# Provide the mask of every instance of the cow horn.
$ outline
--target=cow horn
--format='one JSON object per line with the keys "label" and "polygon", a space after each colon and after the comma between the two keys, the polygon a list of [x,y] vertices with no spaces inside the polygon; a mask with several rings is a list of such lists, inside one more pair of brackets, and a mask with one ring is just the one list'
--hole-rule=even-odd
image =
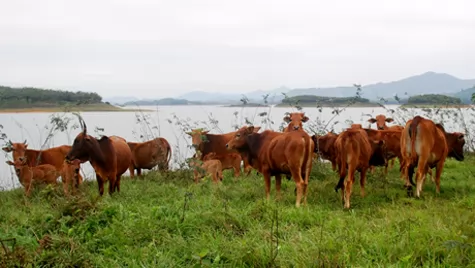
{"label": "cow horn", "polygon": [[14,145],[13,144],[11,140],[9,139],[8,141],[10,146]]}
{"label": "cow horn", "polygon": [[26,146],[27,144],[27,140],[25,138],[25,141],[23,142]]}
{"label": "cow horn", "polygon": [[85,135],[87,131],[87,127],[83,119],[78,113],[74,113],[78,118],[79,122],[84,133]]}

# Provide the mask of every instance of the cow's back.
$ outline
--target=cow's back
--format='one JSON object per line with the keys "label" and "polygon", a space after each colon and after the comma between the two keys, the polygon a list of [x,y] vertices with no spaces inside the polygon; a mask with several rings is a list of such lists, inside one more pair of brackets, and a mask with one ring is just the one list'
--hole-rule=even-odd
{"label": "cow's back", "polygon": [[120,137],[116,136],[110,136],[109,138],[111,141],[114,149],[116,161],[116,175],[120,175],[124,173],[129,167],[132,160],[132,154],[128,144],[127,144],[126,140]]}
{"label": "cow's back", "polygon": [[203,143],[204,144],[203,148],[202,155],[203,156],[209,153],[213,152],[220,155],[225,155],[231,153],[229,152],[231,151],[226,148],[226,143],[233,138],[236,132],[229,132],[231,133],[221,134],[207,134],[205,135],[206,139]]}
{"label": "cow's back", "polygon": [[[289,172],[289,164],[300,157],[301,163],[306,163],[314,150],[314,143],[309,135],[304,131],[290,131],[271,139],[268,143],[269,144],[265,149],[264,156],[265,154],[264,162],[268,164],[271,170]],[[307,151],[310,150],[310,153]]]}
{"label": "cow's back", "polygon": [[336,149],[338,156],[337,160],[341,164],[348,164],[351,162],[356,165],[356,168],[359,169],[363,167],[368,167],[372,152],[371,148],[372,148],[367,134],[362,130],[348,130],[339,134],[339,135],[335,142]]}

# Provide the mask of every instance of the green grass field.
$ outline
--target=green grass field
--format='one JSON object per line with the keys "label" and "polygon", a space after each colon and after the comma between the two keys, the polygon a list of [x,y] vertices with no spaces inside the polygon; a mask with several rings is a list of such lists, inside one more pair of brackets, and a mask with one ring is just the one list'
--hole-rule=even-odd
{"label": "green grass field", "polygon": [[424,186],[421,199],[407,198],[396,164],[387,179],[383,178],[381,168],[367,179],[365,199],[359,196],[359,175],[355,185],[351,201],[352,209],[344,210],[339,195],[333,189],[338,179],[326,164],[315,165],[311,180],[307,207],[295,208],[294,182],[283,179],[283,198],[279,203],[274,200],[275,190],[273,181],[270,203],[264,200],[264,182],[260,176],[253,175],[236,179],[227,170],[223,183],[217,187],[208,179],[195,186],[190,172],[180,171],[161,175],[154,172],[133,181],[126,177],[122,179],[121,192],[110,197],[107,193],[99,199],[96,181],[86,182],[81,187],[81,194],[74,198],[64,198],[61,189],[38,188],[29,199],[24,197],[22,188],[0,193],[0,240],[16,238],[15,247],[11,241],[3,242],[5,248],[0,248],[0,267],[10,267],[14,265],[36,267],[192,267],[347,267],[460,267],[475,266],[475,252],[473,248],[475,236],[475,176],[474,157],[467,157],[464,162],[447,161],[441,182],[441,194],[436,197],[434,184],[429,178]]}

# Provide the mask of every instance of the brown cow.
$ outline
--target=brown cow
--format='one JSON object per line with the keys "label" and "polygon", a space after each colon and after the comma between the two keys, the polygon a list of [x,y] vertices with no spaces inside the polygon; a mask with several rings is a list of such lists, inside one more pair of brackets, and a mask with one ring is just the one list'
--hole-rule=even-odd
{"label": "brown cow", "polygon": [[458,132],[452,133],[447,133],[442,125],[434,123],[432,120],[426,119],[420,116],[417,116],[407,122],[402,134],[401,141],[401,152],[404,159],[404,173],[406,181],[405,185],[408,189],[408,193],[411,194],[412,190],[411,184],[415,185],[412,179],[415,167],[417,166],[416,181],[416,196],[419,197],[422,190],[422,185],[428,170],[436,167],[435,181],[436,187],[436,194],[440,193],[440,179],[447,156],[452,157],[459,161],[464,161],[464,156],[463,147],[465,143],[464,135]]}
{"label": "brown cow", "polygon": [[[12,152],[12,156],[14,161],[18,160],[20,158],[26,158],[28,166],[32,167],[43,164],[49,164],[54,166],[60,172],[62,169],[65,157],[72,147],[68,145],[64,145],[43,150],[37,150],[27,149],[28,145],[26,141],[22,143],[13,143],[9,140],[9,146],[2,148],[5,152]],[[79,177],[82,182],[83,179],[80,173]],[[84,163],[85,161],[80,162]]]}
{"label": "brown cow", "polygon": [[328,160],[331,162],[332,166],[332,170],[336,171],[337,169],[337,153],[335,148],[334,145],[338,136],[339,135],[332,132],[328,132],[328,133],[322,136],[318,136],[314,135],[313,134],[312,139],[314,143],[315,152],[317,152],[323,159]]}
{"label": "brown cow", "polygon": [[222,165],[218,159],[213,158],[217,155],[214,153],[210,153],[203,157],[203,161],[200,160],[202,154],[198,151],[193,157],[190,163],[190,167],[194,168],[194,177],[195,183],[198,183],[199,179],[203,178],[207,174],[211,175],[214,183],[218,183],[218,182],[223,180]]}
{"label": "brown cow", "polygon": [[69,161],[65,159],[65,164],[64,162],[60,175],[61,173],[64,194],[67,196],[69,195],[69,187],[71,187],[73,195],[75,193],[79,186],[82,182],[82,178],[79,177],[80,163],[82,162],[78,159],[76,159],[72,161]]}
{"label": "brown cow", "polygon": [[134,177],[134,171],[137,170],[137,175],[141,177],[141,169],[145,169],[149,170],[153,168],[158,165],[160,170],[168,170],[170,161],[172,154],[171,147],[167,140],[164,138],[159,137],[149,141],[140,143],[134,142],[127,142],[128,145],[132,153],[132,161],[129,168],[130,177],[133,179]]}
{"label": "brown cow", "polygon": [[269,199],[270,195],[270,190],[271,176],[275,176],[277,196],[280,197],[281,179],[281,174],[290,174],[296,184],[297,193],[296,202],[296,207],[300,207],[302,196],[304,205],[307,203],[307,191],[308,181],[312,166],[312,156],[314,149],[314,144],[308,134],[303,131],[292,131],[283,133],[267,130],[262,133],[255,133],[253,126],[248,127],[241,127],[225,146],[231,150],[235,149],[246,154],[249,157],[251,165],[264,175],[265,183],[266,198]]}
{"label": "brown cow", "polygon": [[20,157],[20,158],[14,161],[5,161],[9,165],[14,166],[16,174],[18,177],[20,182],[25,189],[25,195],[30,196],[32,185],[37,182],[38,183],[57,185],[57,179],[60,175],[55,166],[49,164],[45,164],[39,165],[32,167],[28,166],[25,158]]}
{"label": "brown cow", "polygon": [[[375,117],[377,118],[372,118],[368,119],[368,122],[372,124],[375,123],[376,123],[377,129],[380,130],[396,130],[401,131],[405,128],[402,126],[397,125],[391,126],[387,126],[386,122],[387,123],[390,123],[394,121],[392,118],[389,118],[382,114],[380,114]],[[392,169],[394,165],[394,160],[395,159],[391,160],[388,167]],[[374,167],[373,166],[372,171],[374,171]]]}
{"label": "brown cow", "polygon": [[104,190],[104,182],[109,181],[109,194],[111,195],[117,189],[120,193],[120,182],[121,176],[129,167],[132,160],[132,155],[129,147],[127,144],[125,139],[115,136],[104,136],[100,139],[97,139],[87,134],[87,127],[83,119],[78,115],[83,131],[76,136],[72,148],[65,158],[69,161],[76,159],[88,159],[95,171],[100,194],[102,197]]}
{"label": "brown cow", "polygon": [[386,158],[385,145],[383,140],[374,141],[370,139],[364,130],[360,129],[349,129],[339,134],[339,135],[335,143],[336,150],[338,155],[337,162],[339,169],[340,178],[335,190],[336,192],[340,187],[342,190],[342,198],[344,201],[344,208],[350,208],[350,198],[354,181],[355,172],[358,171],[360,172],[361,197],[365,197],[365,192],[364,188],[367,170],[372,165],[376,166],[387,164]]}
{"label": "brown cow", "polygon": [[350,128],[351,129],[362,129],[363,128],[361,124],[352,124]]}
{"label": "brown cow", "polygon": [[[240,176],[241,168],[241,160],[243,161],[245,174],[249,175],[252,169],[251,165],[248,161],[247,157],[241,157],[244,155],[240,154],[239,157],[241,158],[238,162],[235,158],[237,156],[225,148],[225,144],[235,135],[236,131],[223,134],[209,134],[208,131],[204,131],[199,129],[196,129],[186,133],[192,137],[192,144],[196,151],[200,151],[202,157],[212,152],[216,153],[216,157],[221,161],[223,170],[228,169],[234,169],[234,176],[236,177]],[[256,127],[255,132],[259,131],[261,127]]]}
{"label": "brown cow", "polygon": [[288,123],[288,125],[284,130],[283,132],[286,132],[298,130],[303,130],[303,123],[307,122],[309,119],[305,114],[304,112],[293,112],[295,113],[291,113],[283,118],[284,122]]}

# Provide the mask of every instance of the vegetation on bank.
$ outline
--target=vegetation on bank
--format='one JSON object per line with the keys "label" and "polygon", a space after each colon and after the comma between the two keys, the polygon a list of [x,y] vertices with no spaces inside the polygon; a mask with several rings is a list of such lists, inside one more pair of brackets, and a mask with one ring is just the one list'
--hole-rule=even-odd
{"label": "vegetation on bank", "polygon": [[30,200],[23,197],[23,188],[0,193],[0,236],[8,253],[0,249],[0,266],[10,267],[14,265],[97,267],[125,266],[176,267],[202,266],[207,267],[287,267],[402,266],[407,267],[466,266],[475,265],[475,233],[473,208],[475,203],[475,180],[472,165],[474,158],[469,156],[463,163],[448,159],[442,178],[440,195],[436,197],[434,184],[430,179],[425,183],[422,199],[407,198],[396,164],[387,179],[383,178],[381,169],[368,177],[366,185],[367,197],[361,198],[359,194],[359,184],[355,183],[351,211],[342,210],[341,195],[332,190],[339,178],[326,163],[314,165],[309,187],[308,206],[298,209],[294,207],[294,181],[282,180],[282,201],[275,201],[275,184],[273,180],[271,201],[267,203],[264,198],[264,184],[260,176],[234,178],[228,170],[222,184],[217,186],[208,179],[195,185],[192,179],[192,173],[184,170],[162,174],[151,172],[141,179],[122,178],[121,192],[98,198],[96,181],[85,182],[81,187],[81,194],[74,198],[64,198],[60,185],[57,190],[46,188],[35,190]]}
{"label": "vegetation on bank", "polygon": [[409,97],[406,104],[404,104],[405,106],[426,105],[448,106],[453,106],[462,105],[462,102],[460,98],[452,97],[444,95],[436,94],[428,94],[424,95],[420,95],[414,96]]}
{"label": "vegetation on bank", "polygon": [[281,104],[278,104],[277,107],[286,107],[296,105],[303,107],[342,107],[347,106],[356,107],[379,107],[379,104],[370,102],[369,99],[363,98],[359,96],[355,97],[330,97],[310,95],[302,95],[300,96],[288,97],[283,99]]}
{"label": "vegetation on bank", "polygon": [[186,105],[193,104],[191,103],[185,99],[163,98],[165,99],[153,100],[141,100],[137,101],[127,102],[124,104],[125,106],[136,105],[150,106],[157,105]]}

